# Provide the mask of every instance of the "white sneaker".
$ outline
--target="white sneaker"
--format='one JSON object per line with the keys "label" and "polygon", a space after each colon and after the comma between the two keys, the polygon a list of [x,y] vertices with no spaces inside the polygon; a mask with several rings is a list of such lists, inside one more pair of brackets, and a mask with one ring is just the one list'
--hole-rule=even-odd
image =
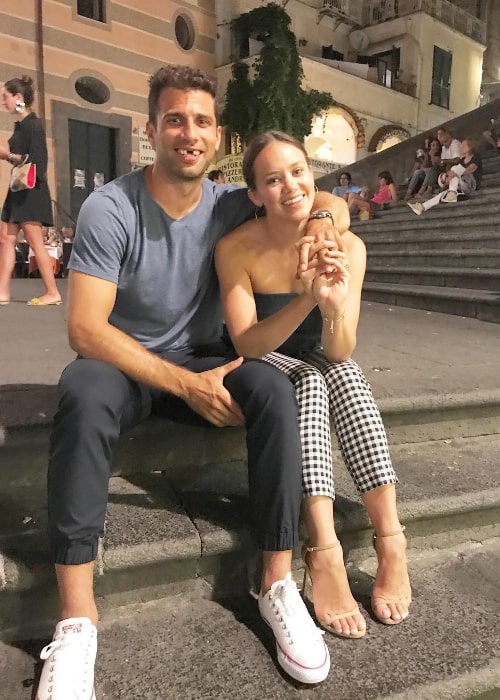
{"label": "white sneaker", "polygon": [[97,649],[97,630],[88,618],[72,618],[60,621],[57,625],[52,642],[41,651],[40,658],[45,660],[36,697],[36,700],[95,700],[94,681],[94,667]]}
{"label": "white sneaker", "polygon": [[285,579],[274,583],[267,593],[258,597],[258,604],[260,613],[265,622],[271,627],[275,637],[278,661],[280,665],[292,678],[303,683],[319,683],[327,677],[330,666],[330,657],[328,649],[323,639],[323,633],[315,624],[309,614],[290,572]]}
{"label": "white sneaker", "polygon": [[409,202],[407,202],[407,203],[410,208],[415,214],[420,215],[423,213],[424,209],[423,204],[418,202],[413,203]]}

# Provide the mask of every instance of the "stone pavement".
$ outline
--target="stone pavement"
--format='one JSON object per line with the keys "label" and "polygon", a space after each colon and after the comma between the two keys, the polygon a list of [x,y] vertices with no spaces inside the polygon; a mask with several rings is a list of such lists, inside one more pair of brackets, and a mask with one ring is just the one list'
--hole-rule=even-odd
{"label": "stone pavement", "polygon": [[[478,402],[500,399],[500,325],[457,316],[364,302],[358,334],[358,344],[354,357],[363,368],[380,407],[394,410],[429,405],[438,406],[444,398],[458,404],[466,395]],[[24,302],[40,290],[40,280],[13,280],[13,303],[0,308],[1,355],[0,360],[0,402],[3,392],[21,391],[14,406],[0,403],[0,421],[9,425],[24,424],[28,420],[43,421],[47,407],[39,403],[44,389],[54,387],[63,368],[75,356],[67,344],[65,321],[65,306],[41,308],[27,306]],[[57,280],[65,301],[67,280]]]}
{"label": "stone pavement", "polygon": [[[368,634],[360,640],[346,640],[327,634],[325,638],[330,651],[333,666],[325,683],[315,686],[302,686],[287,678],[277,666],[273,642],[251,598],[229,598],[216,602],[208,599],[209,590],[202,580],[191,593],[111,611],[103,617],[99,634],[99,650],[96,668],[96,691],[99,700],[319,700],[338,698],[345,700],[469,700],[495,688],[485,699],[500,699],[500,540],[445,551],[423,552],[409,559],[415,597],[410,618],[402,625],[389,627],[376,623],[369,615],[368,593],[374,562],[364,562],[351,578],[352,589],[363,606],[368,620]],[[12,645],[0,644],[1,699],[6,700],[30,700],[40,669],[36,659],[44,640],[31,641]]]}

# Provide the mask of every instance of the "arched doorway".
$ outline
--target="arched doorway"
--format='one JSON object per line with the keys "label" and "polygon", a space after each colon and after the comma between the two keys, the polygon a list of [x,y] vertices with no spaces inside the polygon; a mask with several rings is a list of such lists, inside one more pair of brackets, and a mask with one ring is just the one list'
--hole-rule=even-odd
{"label": "arched doorway", "polygon": [[357,136],[351,121],[343,111],[332,108],[323,116],[314,117],[310,134],[305,139],[304,144],[309,157],[314,160],[326,161],[340,165],[353,162],[356,158]]}
{"label": "arched doorway", "polygon": [[382,151],[407,139],[412,135],[405,128],[392,125],[386,125],[381,127],[375,132],[371,138],[367,149],[369,153],[374,153]]}

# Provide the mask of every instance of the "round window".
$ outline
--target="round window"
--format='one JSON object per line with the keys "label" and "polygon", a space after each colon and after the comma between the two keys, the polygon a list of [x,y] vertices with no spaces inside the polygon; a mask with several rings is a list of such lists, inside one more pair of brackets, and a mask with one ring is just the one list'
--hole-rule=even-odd
{"label": "round window", "polygon": [[184,14],[179,14],[175,21],[175,35],[177,42],[182,49],[187,51],[193,47],[195,39],[195,34],[193,22],[189,16]]}
{"label": "round window", "polygon": [[75,81],[75,90],[80,97],[87,102],[94,104],[103,104],[110,100],[110,91],[106,84],[97,78],[90,76],[82,76]]}

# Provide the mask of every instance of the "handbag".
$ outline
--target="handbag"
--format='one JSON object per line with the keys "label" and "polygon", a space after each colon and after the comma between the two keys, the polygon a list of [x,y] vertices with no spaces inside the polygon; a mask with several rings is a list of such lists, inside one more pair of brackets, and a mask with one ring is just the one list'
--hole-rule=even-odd
{"label": "handbag", "polygon": [[36,164],[34,163],[28,162],[29,155],[26,155],[23,161],[18,165],[12,167],[10,178],[10,190],[14,192],[34,188],[36,183]]}

